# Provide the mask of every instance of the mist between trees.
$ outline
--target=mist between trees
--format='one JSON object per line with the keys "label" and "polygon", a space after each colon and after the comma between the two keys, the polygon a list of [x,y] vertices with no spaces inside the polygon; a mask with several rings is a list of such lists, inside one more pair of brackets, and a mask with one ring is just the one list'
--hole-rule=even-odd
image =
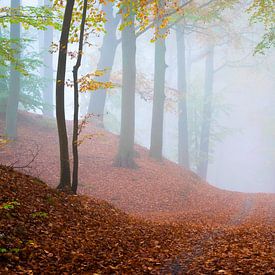
{"label": "mist between trees", "polygon": [[[147,147],[152,158],[161,161],[164,157],[194,172],[214,185],[225,189],[250,192],[274,192],[275,131],[274,124],[275,81],[274,74],[274,12],[270,11],[271,1],[210,1],[114,1],[103,4],[98,1],[36,1],[15,0],[9,10],[10,1],[1,1],[0,12],[1,41],[3,46],[1,50],[0,111],[6,114],[6,134],[9,139],[17,139],[17,110],[23,110],[41,114],[49,119],[57,116],[60,146],[61,189],[71,188],[71,177],[74,185],[73,192],[77,191],[78,133],[78,121],[87,115],[92,122],[120,136],[117,154],[114,158],[114,166],[137,169],[134,143]],[[75,130],[73,144],[75,165],[72,177],[69,162],[69,147],[65,119],[74,121]],[[261,11],[262,18],[257,18],[257,11]]]}

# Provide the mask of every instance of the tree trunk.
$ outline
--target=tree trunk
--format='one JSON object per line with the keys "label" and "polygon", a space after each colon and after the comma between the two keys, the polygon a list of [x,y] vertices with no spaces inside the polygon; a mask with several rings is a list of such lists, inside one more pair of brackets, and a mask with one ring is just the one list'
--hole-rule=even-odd
{"label": "tree trunk", "polygon": [[74,119],[72,148],[73,150],[73,167],[72,186],[72,190],[75,195],[77,193],[78,181],[78,168],[79,164],[78,147],[78,135],[79,107],[79,98],[78,77],[78,72],[81,65],[83,53],[83,49],[84,35],[85,26],[87,10],[87,1],[89,0],[84,0],[83,7],[82,19],[80,31],[79,44],[77,60],[76,64],[73,69],[74,87]]}
{"label": "tree trunk", "polygon": [[[7,74],[6,67],[2,66],[0,66],[0,89],[1,93],[5,95],[0,102],[0,113],[5,113],[7,108],[7,99],[9,87],[8,86],[8,79]],[[0,38],[2,38],[2,31],[0,27]]]}
{"label": "tree trunk", "polygon": [[200,144],[199,163],[197,170],[198,175],[206,180],[207,176],[208,164],[209,156],[209,152],[210,132],[211,128],[212,110],[213,85],[214,77],[214,46],[210,45],[208,49],[208,53],[206,57],[205,76],[205,92],[204,99],[203,114],[201,132]]}
{"label": "tree trunk", "polygon": [[[20,88],[20,72],[16,70],[16,64],[11,64],[10,76],[9,83],[9,94],[7,103],[6,116],[6,134],[9,139],[15,139],[17,136],[17,115],[19,102]],[[20,51],[18,46],[20,42],[21,31],[20,28],[20,23],[11,24],[10,29],[10,39],[17,40],[18,43],[13,43],[13,48],[19,52],[15,54],[15,58],[19,60],[20,58]],[[19,0],[11,1],[11,8],[16,9],[20,7],[21,1]],[[13,11],[13,14],[17,11]]]}
{"label": "tree trunk", "polygon": [[[107,20],[105,24],[106,34],[104,35],[103,42],[101,49],[101,53],[97,68],[98,70],[102,70],[107,69],[106,73],[102,76],[98,77],[97,80],[101,82],[106,82],[110,81],[110,77],[112,69],[114,62],[116,51],[118,45],[118,41],[116,37],[116,33],[117,29],[120,19],[119,17],[113,17],[113,3],[110,3],[105,6],[103,10],[105,11]],[[104,112],[106,97],[106,89],[101,89],[91,93],[91,95],[88,109],[88,113],[93,114],[98,117],[98,119],[100,126],[103,126],[103,122]]]}
{"label": "tree trunk", "polygon": [[187,105],[187,88],[186,65],[186,53],[185,42],[184,25],[176,25],[177,48],[177,52],[178,86],[179,95],[178,104],[178,113],[179,111],[178,118],[178,159],[179,165],[186,167],[184,168],[189,168],[189,163],[188,140],[188,128]]}
{"label": "tree trunk", "polygon": [[71,22],[74,4],[75,0],[67,0],[63,22],[61,35],[59,47],[59,52],[57,73],[56,82],[56,115],[58,131],[59,138],[60,160],[60,165],[61,171],[60,178],[60,182],[57,188],[63,191],[71,192],[71,188],[70,165],[69,158],[68,141],[66,125],[65,114],[64,98],[65,86],[66,64],[67,58],[67,52],[69,33]]}
{"label": "tree trunk", "polygon": [[134,22],[126,27],[122,30],[122,56],[123,64],[122,69],[123,73],[122,84],[122,94],[121,117],[121,125],[119,145],[119,150],[115,161],[115,165],[120,167],[135,168],[136,166],[134,159],[134,148],[135,126],[135,96],[136,74],[136,39],[134,21],[134,16],[130,14],[127,20]]}
{"label": "tree trunk", "polygon": [[[158,160],[162,160],[163,140],[163,127],[164,113],[165,91],[165,77],[167,65],[165,64],[166,46],[165,37],[159,37],[155,43],[155,57],[154,80],[154,86],[153,107],[152,118],[151,135],[150,152],[150,156]],[[164,35],[166,30],[164,29],[160,29],[161,22],[157,22],[158,26],[160,35]],[[163,3],[160,0],[161,9]]]}
{"label": "tree trunk", "polygon": [[[54,87],[53,86],[53,57],[51,53],[49,51],[51,45],[53,41],[53,28],[51,27],[47,27],[47,28],[43,33],[43,52],[44,50],[43,59],[44,66],[43,69],[43,75],[46,79],[47,80],[46,85],[43,90],[43,101],[45,105],[43,108],[43,115],[47,117],[54,117],[53,102]],[[47,6],[51,6],[52,2],[49,0],[44,0],[44,5]]]}

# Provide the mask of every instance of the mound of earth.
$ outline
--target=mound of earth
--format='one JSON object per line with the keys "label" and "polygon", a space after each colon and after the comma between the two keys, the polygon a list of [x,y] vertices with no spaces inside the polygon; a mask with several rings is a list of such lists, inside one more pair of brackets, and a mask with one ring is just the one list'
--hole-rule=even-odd
{"label": "mound of earth", "polygon": [[266,224],[251,225],[242,222],[246,211],[250,206],[250,202],[228,227],[194,224],[187,221],[173,224],[150,222],[143,221],[128,215],[108,203],[90,198],[86,196],[75,196],[63,194],[49,187],[38,179],[22,174],[4,166],[0,166],[0,274],[7,274],[178,274],[274,274],[272,255],[273,251],[274,238],[271,226]]}

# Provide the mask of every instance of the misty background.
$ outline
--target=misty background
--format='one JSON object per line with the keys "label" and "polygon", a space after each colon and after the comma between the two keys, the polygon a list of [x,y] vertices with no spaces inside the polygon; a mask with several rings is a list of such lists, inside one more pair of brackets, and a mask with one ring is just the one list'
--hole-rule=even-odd
{"label": "misty background", "polygon": [[[187,91],[187,98],[190,139],[190,149],[191,167],[196,173],[196,133],[198,129],[197,123],[200,119],[201,107],[203,99],[205,75],[205,50],[210,41],[214,46],[213,114],[212,118],[209,163],[207,181],[213,185],[224,189],[245,192],[275,192],[275,172],[274,168],[275,158],[275,59],[274,50],[270,50],[264,55],[258,54],[254,56],[254,49],[261,37],[263,30],[261,25],[250,25],[248,17],[239,16],[237,10],[241,7],[235,7],[235,10],[228,12],[224,15],[224,25],[219,29],[211,30],[203,24],[190,28],[186,35],[186,46],[187,58],[186,62],[188,86]],[[137,82],[136,105],[136,143],[149,148],[152,114],[152,102],[154,71],[154,43],[149,42],[153,35],[153,30],[137,38]],[[177,163],[178,125],[177,96],[177,62],[175,29],[171,29],[167,37],[166,68],[166,100],[164,124],[164,139],[163,156]],[[104,118],[104,128],[119,135],[120,125],[120,108],[121,90],[119,86],[121,79],[121,45],[118,45],[113,68],[111,80],[118,85],[114,89],[108,90]],[[82,74],[96,70],[104,34],[90,36],[89,41],[92,47],[86,47],[83,64],[81,70]],[[23,36],[33,41],[25,51],[37,52],[41,57],[45,52],[41,40],[42,31],[30,30],[23,31]],[[67,119],[71,120],[73,113],[73,91],[67,86],[66,95],[66,113]],[[80,115],[84,116],[87,112],[90,94],[85,92],[81,97]],[[56,72],[57,58],[57,53],[53,53],[53,67]],[[60,35],[58,31],[54,31],[54,43],[57,43]],[[24,0],[21,5],[33,5],[33,1]],[[67,79],[73,79],[70,69],[67,73]],[[70,59],[68,69],[74,64],[75,59]],[[7,5],[10,1],[1,1],[0,5]],[[54,73],[47,81],[52,77],[52,83],[56,82]],[[229,20],[230,13],[235,14],[233,19]],[[121,34],[118,29],[117,35],[118,39]],[[41,75],[39,68],[35,74]],[[72,46],[71,51],[77,50]],[[39,109],[35,113],[42,113]],[[245,5],[240,8],[245,10]]]}

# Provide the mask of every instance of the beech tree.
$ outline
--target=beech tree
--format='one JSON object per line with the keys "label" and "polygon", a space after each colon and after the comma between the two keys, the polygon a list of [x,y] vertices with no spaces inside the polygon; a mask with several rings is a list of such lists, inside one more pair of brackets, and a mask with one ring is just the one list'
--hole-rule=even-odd
{"label": "beech tree", "polygon": [[[187,32],[196,32],[195,28],[185,27],[193,23],[198,23],[197,21],[201,19],[203,20],[203,16],[199,15],[197,19],[190,20],[190,14],[192,16],[193,11],[189,12],[187,11],[182,19],[180,21],[180,16],[177,16],[175,28],[176,33],[177,53],[177,78],[178,100],[178,163],[186,168],[190,168],[189,144],[188,121],[187,94],[188,90],[187,79],[187,73],[186,42],[186,38]],[[210,2],[200,5],[196,10],[196,12],[199,12],[208,6],[213,2],[209,1]]]}
{"label": "beech tree", "polygon": [[[179,100],[178,110],[179,114],[179,120],[178,124],[179,132],[179,145],[178,147],[179,163],[188,168],[188,140],[187,119],[186,94],[186,90],[185,59],[185,50],[183,33],[184,29],[180,27],[180,23],[183,19],[185,15],[185,9],[194,1],[179,1],[175,9],[171,11],[165,1],[158,1],[157,5],[159,25],[156,25],[159,34],[155,43],[155,77],[152,122],[151,135],[150,152],[150,156],[158,160],[162,160],[163,142],[163,125],[164,113],[165,91],[165,72],[166,68],[165,59],[166,49],[165,44],[166,32],[176,25],[177,43],[178,80]],[[208,3],[198,7],[199,10],[210,3]]]}
{"label": "beech tree", "polygon": [[58,23],[53,16],[53,11],[47,7],[30,7],[21,6],[20,0],[16,0],[11,2],[11,7],[7,7],[5,6],[0,8],[0,27],[5,27],[10,24],[10,38],[1,37],[1,44],[0,55],[1,59],[0,63],[2,67],[10,66],[10,76],[8,88],[9,90],[6,112],[6,134],[8,138],[15,139],[17,135],[17,115],[20,92],[20,79],[22,75],[26,76],[28,73],[27,66],[21,58],[22,43],[21,34],[21,27],[27,28],[32,27],[43,30],[48,26],[58,27]]}
{"label": "beech tree", "polygon": [[[96,79],[101,82],[109,82],[115,57],[117,47],[121,41],[117,38],[116,33],[119,23],[121,19],[120,14],[113,15],[115,6],[113,2],[110,2],[103,5],[103,10],[106,14],[106,21],[104,26],[105,32],[101,48],[100,49],[100,58],[97,66],[97,70],[106,70],[104,74]],[[103,126],[104,111],[106,98],[106,90],[97,90],[91,93],[88,109],[88,113],[96,116],[100,126],[104,127]]]}
{"label": "beech tree", "polygon": [[154,88],[153,105],[152,122],[151,133],[150,152],[150,156],[156,159],[162,159],[163,137],[163,126],[164,112],[165,90],[165,80],[166,70],[167,66],[165,60],[166,49],[166,45],[165,38],[167,29],[166,28],[166,23],[161,19],[164,15],[165,11],[165,3],[163,0],[159,0],[156,5],[157,14],[156,29],[156,36],[157,34],[155,45],[155,56],[154,79]]}
{"label": "beech tree", "polygon": [[[7,105],[5,93],[6,95],[8,92],[8,84],[7,77],[8,79],[8,74],[4,65],[5,64],[0,64],[0,89],[2,93],[1,92],[0,99],[0,113],[5,112],[7,107],[5,106]],[[1,41],[5,38],[2,36],[2,32],[0,27],[0,39]]]}
{"label": "beech tree", "polygon": [[[148,11],[147,2],[139,1],[135,2],[122,0],[120,4],[122,17],[121,33],[122,51],[122,90],[121,113],[121,123],[119,145],[118,153],[114,162],[115,166],[130,168],[135,168],[136,164],[134,160],[134,150],[135,128],[135,103],[136,81],[136,38],[145,31],[148,24],[147,19]],[[139,24],[140,32],[136,32],[136,18],[138,18]]]}
{"label": "beech tree", "polygon": [[205,73],[204,96],[203,111],[201,129],[200,145],[199,160],[199,164],[197,169],[197,173],[205,180],[207,176],[207,172],[209,157],[209,144],[210,134],[212,115],[212,100],[213,94],[214,72],[214,46],[210,44],[208,47],[207,51],[205,67]]}
{"label": "beech tree", "polygon": [[73,69],[74,93],[74,119],[72,148],[73,150],[73,165],[72,186],[72,190],[76,195],[78,184],[78,167],[79,163],[78,150],[78,139],[79,129],[78,125],[79,121],[79,101],[78,72],[82,62],[83,48],[84,36],[85,26],[87,11],[87,4],[88,0],[84,0],[83,5],[82,17],[80,29],[79,45],[78,47],[77,60],[75,65]]}
{"label": "beech tree", "polygon": [[[53,78],[54,71],[53,70],[53,57],[51,52],[50,51],[50,47],[53,41],[53,33],[54,29],[52,26],[48,26],[43,32],[43,52],[44,50],[43,59],[43,65],[44,63],[43,71],[43,75],[46,79],[46,84],[43,90],[43,98],[44,104],[43,111],[43,115],[47,117],[54,117],[53,100],[54,102],[53,95],[54,95]],[[51,8],[52,6],[52,1],[50,0],[44,0],[44,6]]]}
{"label": "beech tree", "polygon": [[[155,60],[156,64],[155,69],[155,86],[153,114],[153,119],[151,135],[151,144],[150,155],[159,159],[162,154],[162,150],[163,114],[165,71],[165,31],[163,28],[167,23],[167,18],[180,11],[192,1],[187,1],[180,5],[166,1],[154,0],[156,1],[139,1],[135,2],[129,1],[122,1],[123,5],[121,10],[122,14],[122,50],[123,68],[121,117],[121,128],[118,154],[115,161],[115,165],[129,168],[136,167],[134,160],[135,115],[135,97],[136,75],[136,39],[141,35],[150,29],[155,26],[156,30],[155,36],[156,46]],[[135,29],[136,21],[140,22]]]}
{"label": "beech tree", "polygon": [[75,0],[67,0],[64,15],[61,34],[59,45],[59,51],[57,71],[56,82],[56,116],[58,131],[59,140],[60,160],[60,181],[57,189],[64,191],[71,192],[71,182],[70,165],[68,145],[68,139],[66,126],[65,111],[64,100],[65,86],[65,82],[67,59],[67,54],[69,37],[73,11]]}
{"label": "beech tree", "polygon": [[[6,134],[9,139],[15,139],[17,136],[17,113],[19,101],[20,87],[20,72],[16,68],[16,63],[11,63],[11,67],[9,83],[9,94],[7,103],[6,118]],[[15,60],[20,60],[20,51],[18,48],[20,44],[21,30],[20,22],[15,23],[11,23],[10,28],[10,37],[11,41],[16,41],[12,45],[12,49],[16,52],[14,56]],[[11,1],[11,17],[17,16],[21,2],[20,0]]]}
{"label": "beech tree", "polygon": [[[167,4],[163,5],[162,22],[167,23],[162,26],[161,31],[165,28],[168,30],[176,27],[178,59],[178,85],[179,97],[178,114],[179,112],[178,132],[179,142],[178,147],[179,163],[189,169],[188,142],[188,129],[187,110],[186,93],[187,89],[186,82],[185,64],[184,33],[184,27],[180,28],[180,24],[184,25],[183,20],[187,19],[193,23],[202,22],[207,22],[210,20],[214,20],[221,11],[233,5],[237,1],[219,1],[211,0],[203,3],[192,1],[180,1],[174,6],[175,10],[171,10]],[[160,60],[165,60],[165,39],[164,42],[162,34],[156,42],[156,46],[155,65],[155,87],[159,87],[154,90],[152,126],[151,134],[150,155],[156,159],[161,160],[162,158],[163,140],[163,128],[164,106],[165,95],[163,90],[165,79],[165,62]],[[160,50],[160,45],[162,45],[162,50]],[[157,4],[161,4],[160,0]]]}
{"label": "beech tree", "polygon": [[189,161],[188,128],[187,105],[187,82],[186,61],[186,57],[185,34],[185,28],[184,24],[177,24],[176,29],[177,53],[177,76],[178,94],[179,92],[178,99],[178,163],[186,168],[189,168]]}
{"label": "beech tree", "polygon": [[121,126],[118,153],[116,157],[115,164],[117,166],[123,167],[134,168],[136,165],[134,161],[134,148],[135,126],[135,99],[136,77],[136,38],[135,27],[134,23],[135,17],[134,7],[131,1],[130,4],[126,5],[122,8],[122,23],[123,27],[122,34],[122,70],[123,74],[122,79],[122,94],[121,117]]}
{"label": "beech tree", "polygon": [[[101,83],[93,80],[94,77],[102,75],[102,72],[90,73],[80,78],[78,76],[78,72],[81,65],[83,52],[85,32],[85,27],[89,29],[95,26],[98,32],[101,28],[101,24],[103,20],[102,16],[94,6],[93,2],[89,4],[88,0],[82,1],[76,1],[78,5],[76,9],[74,9],[75,1],[70,1],[68,0],[65,8],[59,48],[58,66],[57,70],[56,87],[56,115],[59,138],[60,162],[60,181],[57,188],[65,192],[71,193],[76,193],[78,185],[78,164],[79,160],[78,153],[79,139],[78,141],[79,131],[79,98],[78,93],[93,90],[110,88],[111,87],[110,83]],[[72,146],[73,150],[73,166],[72,183],[71,180],[70,163],[68,143],[68,138],[66,125],[64,100],[65,94],[65,80],[67,63],[68,45],[70,43],[78,42],[78,47],[76,64],[73,68],[73,83],[72,85],[74,89],[74,121]],[[81,21],[80,29],[77,24],[77,23]],[[79,9],[83,11],[79,15]]]}

